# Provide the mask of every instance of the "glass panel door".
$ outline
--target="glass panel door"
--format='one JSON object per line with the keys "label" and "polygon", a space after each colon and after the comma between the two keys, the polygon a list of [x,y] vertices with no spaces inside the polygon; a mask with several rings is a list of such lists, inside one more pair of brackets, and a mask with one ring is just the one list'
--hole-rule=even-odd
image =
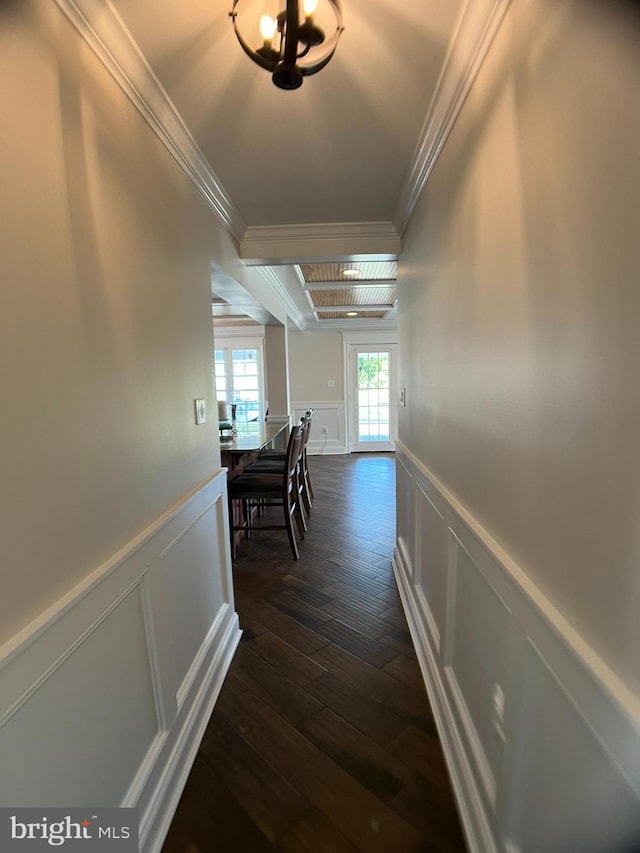
{"label": "glass panel door", "polygon": [[395,345],[377,347],[352,345],[350,357],[350,450],[358,452],[369,450],[394,450],[395,446],[397,417],[395,388],[396,384]]}
{"label": "glass panel door", "polygon": [[390,381],[390,374],[389,353],[382,351],[378,352],[359,352],[357,356],[358,370],[358,414],[357,437],[358,443],[369,442],[390,441],[389,403]]}

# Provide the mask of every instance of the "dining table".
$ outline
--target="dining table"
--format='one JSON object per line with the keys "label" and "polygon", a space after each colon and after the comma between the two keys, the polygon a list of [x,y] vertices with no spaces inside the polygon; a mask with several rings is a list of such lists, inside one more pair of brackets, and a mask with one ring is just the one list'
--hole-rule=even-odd
{"label": "dining table", "polygon": [[272,423],[261,421],[245,423],[236,423],[233,434],[227,437],[221,435],[220,442],[220,448],[223,465],[228,468],[230,477],[235,469],[239,467],[243,459],[248,458],[270,446],[289,428],[289,423]]}

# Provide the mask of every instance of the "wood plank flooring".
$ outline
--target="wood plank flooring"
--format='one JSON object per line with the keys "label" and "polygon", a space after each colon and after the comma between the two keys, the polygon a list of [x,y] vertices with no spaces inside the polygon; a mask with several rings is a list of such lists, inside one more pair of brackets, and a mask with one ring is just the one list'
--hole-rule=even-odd
{"label": "wood plank flooring", "polygon": [[215,708],[167,838],[162,853],[356,853],[414,853],[418,851],[465,851],[465,847],[444,760],[391,569],[395,535],[395,461],[392,453],[310,458],[310,470],[316,498],[298,562],[292,559],[285,532],[261,532],[242,546],[234,563],[234,589],[243,637]]}

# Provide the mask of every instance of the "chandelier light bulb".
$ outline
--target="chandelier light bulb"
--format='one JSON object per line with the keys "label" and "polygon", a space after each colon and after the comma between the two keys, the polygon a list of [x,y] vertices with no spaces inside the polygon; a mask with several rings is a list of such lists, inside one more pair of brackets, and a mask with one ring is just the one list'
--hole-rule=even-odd
{"label": "chandelier light bulb", "polygon": [[[329,28],[327,32],[315,24],[313,17],[319,4],[317,0],[284,0],[284,6],[275,18],[267,13],[259,18],[259,29],[263,43],[259,46],[252,45],[250,33],[255,33],[257,26],[257,15],[253,16],[251,5],[240,0],[233,0],[230,16],[236,36],[243,50],[250,59],[271,74],[274,85],[280,89],[292,90],[300,87],[305,76],[316,74],[324,68],[332,58],[343,30],[341,0],[322,0],[321,19],[325,27],[330,18],[326,13],[331,12],[335,21],[333,29]],[[240,5],[250,13],[242,18],[242,23],[252,18],[251,27],[247,26],[243,32],[242,24],[238,21],[240,14],[238,10]]]}
{"label": "chandelier light bulb", "polygon": [[275,34],[277,26],[276,20],[267,14],[263,14],[260,19],[260,30],[262,37],[265,41],[270,42]]}

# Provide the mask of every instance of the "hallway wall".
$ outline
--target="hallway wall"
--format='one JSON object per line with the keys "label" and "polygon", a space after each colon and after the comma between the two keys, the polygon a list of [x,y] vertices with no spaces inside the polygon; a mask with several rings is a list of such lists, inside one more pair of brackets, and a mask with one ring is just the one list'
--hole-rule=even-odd
{"label": "hallway wall", "polygon": [[[346,422],[346,390],[344,386],[343,341],[340,332],[290,332],[289,337],[289,362],[292,409],[295,419],[301,417],[311,407],[314,411],[313,423],[308,448],[309,454],[345,454],[347,447]],[[330,387],[328,381],[333,380],[336,384]]]}
{"label": "hallway wall", "polygon": [[[308,399],[331,402],[344,400],[343,376],[344,376],[342,335],[338,332],[296,332],[289,333],[289,354],[291,393],[293,399]],[[328,380],[335,380],[333,388],[328,386]]]}
{"label": "hallway wall", "polygon": [[[465,528],[489,550],[494,565],[509,565],[502,585],[479,572],[494,593],[504,597],[515,577],[522,601],[535,601],[550,613],[563,639],[554,654],[568,644],[609,698],[610,709],[622,707],[629,723],[640,711],[640,571],[638,435],[640,400],[637,390],[640,243],[636,234],[640,211],[640,100],[640,18],[632,4],[512,0],[497,36],[433,172],[406,233],[399,275],[400,384],[407,387],[409,405],[400,411],[400,448],[405,464],[400,514],[446,530],[435,551],[421,551],[407,521],[405,553],[399,557],[426,637],[430,617],[437,621],[444,648],[431,647],[442,677],[453,664],[451,649],[473,641],[473,628],[453,625],[457,589],[451,575],[456,545],[447,535],[447,519],[465,517]],[[488,668],[461,701],[473,720],[480,750],[495,773],[499,812],[504,791],[513,794],[513,743],[501,757],[490,734],[496,671]],[[518,616],[514,609],[495,630],[493,653],[504,655],[504,678],[524,679],[525,659],[510,659]],[[494,826],[517,847],[518,832],[525,851],[545,848],[532,826],[514,830],[493,815]],[[639,752],[638,739],[624,740],[635,727],[602,731],[593,723],[599,737],[618,739],[635,762]],[[578,815],[592,806],[586,798],[575,806]],[[632,776],[637,801],[640,779],[636,766]],[[543,752],[548,771],[553,776],[552,753]],[[506,694],[507,708],[522,696]],[[421,506],[420,487],[432,501]]]}
{"label": "hallway wall", "polygon": [[[5,805],[140,805],[146,834],[156,808],[169,812],[175,779],[206,708],[211,705],[239,636],[230,581],[224,477],[221,473],[212,372],[211,263],[240,265],[231,239],[134,106],[55,3],[36,0],[0,3],[0,74],[4,80],[0,143],[0,188],[3,204],[0,257],[0,386],[2,394],[0,503],[2,507],[0,629],[0,804]],[[194,399],[206,399],[209,423],[195,425]]]}
{"label": "hallway wall", "polygon": [[11,131],[0,136],[4,209],[0,319],[3,417],[0,425],[3,454],[3,563],[12,567],[0,600],[0,641],[5,639],[180,498],[212,476],[220,466],[214,417],[205,426],[194,426],[194,398],[203,397],[213,406],[209,259],[215,250],[210,234],[222,230],[163,147],[69,23],[51,3],[3,4],[0,21],[1,72],[4,79],[18,81],[3,95],[3,122]]}

